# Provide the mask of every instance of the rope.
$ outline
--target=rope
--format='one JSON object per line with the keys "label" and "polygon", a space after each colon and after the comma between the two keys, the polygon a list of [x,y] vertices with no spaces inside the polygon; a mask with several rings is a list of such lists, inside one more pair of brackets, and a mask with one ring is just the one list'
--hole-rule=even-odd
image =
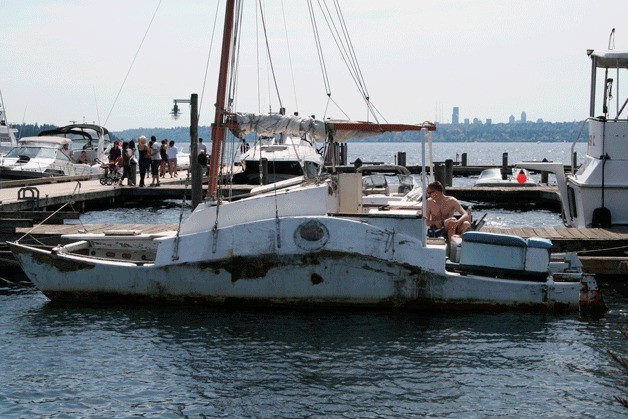
{"label": "rope", "polygon": [[612,251],[617,250],[628,249],[628,246],[619,246],[617,247],[609,248],[595,249],[583,250],[575,252],[575,253],[580,254],[593,253],[597,253],[605,251]]}
{"label": "rope", "polygon": [[213,45],[218,13],[221,1],[218,0],[217,3],[213,26],[212,33],[209,50],[207,58],[205,71],[201,93],[200,101],[198,107],[198,113],[197,118],[200,123],[201,112],[205,90],[208,73],[209,64]]}
{"label": "rope", "polygon": [[262,22],[262,25],[267,52],[268,57],[273,80],[280,108],[283,108],[283,106],[278,86],[274,68],[268,40],[268,36],[266,26],[266,24],[263,11],[261,7],[261,0],[260,1],[260,14]]}
{"label": "rope", "polygon": [[190,178],[190,174],[189,170],[185,181],[185,185],[179,218],[179,221],[176,234],[175,236],[173,253],[172,260],[175,261],[179,259],[178,253],[179,247],[180,235],[180,231],[182,223],[184,210],[186,202],[186,198],[188,186]]}
{"label": "rope", "polygon": [[[69,201],[64,204],[50,215],[43,220],[38,224],[34,226],[27,232],[22,236],[15,241],[18,243],[25,237],[29,235],[35,229],[43,224],[48,220],[59,212],[68,205],[71,205],[73,202],[73,198],[77,192],[80,192],[81,185],[80,181],[77,181],[77,184],[70,197],[71,197]],[[30,237],[40,244],[44,245],[44,244],[32,236]]]}
{"label": "rope", "polygon": [[287,29],[287,25],[284,7],[284,2],[282,0],[281,4],[285,35],[290,68],[291,76],[292,80],[294,99],[297,112],[299,109],[297,96],[296,91],[296,85],[295,81],[293,65],[289,40]]}
{"label": "rope", "polygon": [[160,0],[155,10],[147,28],[133,59],[131,64],[126,74],[118,92],[115,98],[111,108],[107,117],[104,124],[106,126],[109,118],[115,106],[125,84],[131,71],[144,42],[156,15],[159,8],[162,0]]}

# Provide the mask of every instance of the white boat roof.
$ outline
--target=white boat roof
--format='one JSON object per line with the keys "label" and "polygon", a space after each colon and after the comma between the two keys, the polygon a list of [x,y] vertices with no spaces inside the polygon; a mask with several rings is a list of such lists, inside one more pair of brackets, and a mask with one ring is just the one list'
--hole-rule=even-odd
{"label": "white boat roof", "polygon": [[599,68],[623,68],[628,69],[628,51],[616,50],[594,50],[589,53],[589,56],[596,58],[596,66]]}
{"label": "white boat roof", "polygon": [[28,143],[33,143],[48,144],[51,146],[69,144],[73,143],[70,138],[51,136],[49,137],[24,137],[18,141],[19,144]]}

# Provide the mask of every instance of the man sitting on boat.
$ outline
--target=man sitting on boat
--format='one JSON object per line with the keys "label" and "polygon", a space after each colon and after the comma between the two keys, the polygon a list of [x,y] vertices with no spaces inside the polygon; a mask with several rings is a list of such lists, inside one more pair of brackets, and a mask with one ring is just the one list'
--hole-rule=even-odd
{"label": "man sitting on boat", "polygon": [[[443,186],[438,180],[429,184],[426,189],[426,193],[428,197],[427,201],[426,222],[429,229],[428,234],[429,237],[444,237],[448,240],[454,235],[460,235],[470,228],[471,216],[460,204],[456,198],[445,195]],[[457,211],[461,216],[458,218],[454,216]]]}

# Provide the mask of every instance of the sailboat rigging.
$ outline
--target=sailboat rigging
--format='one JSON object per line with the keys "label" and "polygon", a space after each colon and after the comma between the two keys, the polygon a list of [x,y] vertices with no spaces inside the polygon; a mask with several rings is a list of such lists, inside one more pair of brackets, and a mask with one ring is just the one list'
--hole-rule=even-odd
{"label": "sailboat rigging", "polygon": [[[463,241],[459,260],[447,260],[445,243],[428,241],[420,204],[405,208],[401,199],[392,207],[362,211],[361,174],[332,174],[313,179],[294,179],[231,203],[219,200],[219,173],[223,143],[228,130],[238,136],[264,126],[268,117],[233,112],[228,96],[233,48],[236,39],[235,22],[241,8],[241,1],[227,0],[220,69],[212,134],[211,172],[208,187],[210,201],[199,204],[177,232],[120,236],[104,234],[80,234],[64,236],[72,243],[45,249],[16,243],[9,244],[16,258],[32,282],[51,300],[205,303],[242,306],[343,307],[401,308],[415,310],[450,309],[518,309],[550,311],[604,310],[604,305],[594,279],[582,273],[577,256],[569,255],[560,264],[550,258],[549,241],[475,232]],[[407,131],[423,138],[425,132],[437,128],[432,124],[385,124],[270,115],[281,125],[283,135],[296,133],[332,143],[392,131]]]}

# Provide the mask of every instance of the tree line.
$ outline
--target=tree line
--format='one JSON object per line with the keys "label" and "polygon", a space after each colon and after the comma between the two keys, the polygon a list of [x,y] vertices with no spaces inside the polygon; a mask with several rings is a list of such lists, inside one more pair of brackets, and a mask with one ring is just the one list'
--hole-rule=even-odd
{"label": "tree line", "polygon": [[[587,135],[586,121],[568,122],[509,123],[489,124],[437,124],[437,130],[431,134],[434,142],[573,142],[580,134],[580,138]],[[190,143],[190,127],[183,126],[172,128],[136,128],[120,131],[110,132],[110,136],[113,141],[136,139],[143,134],[148,138],[154,134],[159,140],[164,139],[173,140],[178,143]],[[399,132],[386,133],[379,136],[361,140],[354,140],[354,142],[411,142],[418,141],[417,133]],[[57,128],[51,124],[35,124],[22,124],[17,126],[19,137],[35,136],[42,131]],[[211,128],[207,126],[199,126],[198,133],[208,143],[211,136]]]}

